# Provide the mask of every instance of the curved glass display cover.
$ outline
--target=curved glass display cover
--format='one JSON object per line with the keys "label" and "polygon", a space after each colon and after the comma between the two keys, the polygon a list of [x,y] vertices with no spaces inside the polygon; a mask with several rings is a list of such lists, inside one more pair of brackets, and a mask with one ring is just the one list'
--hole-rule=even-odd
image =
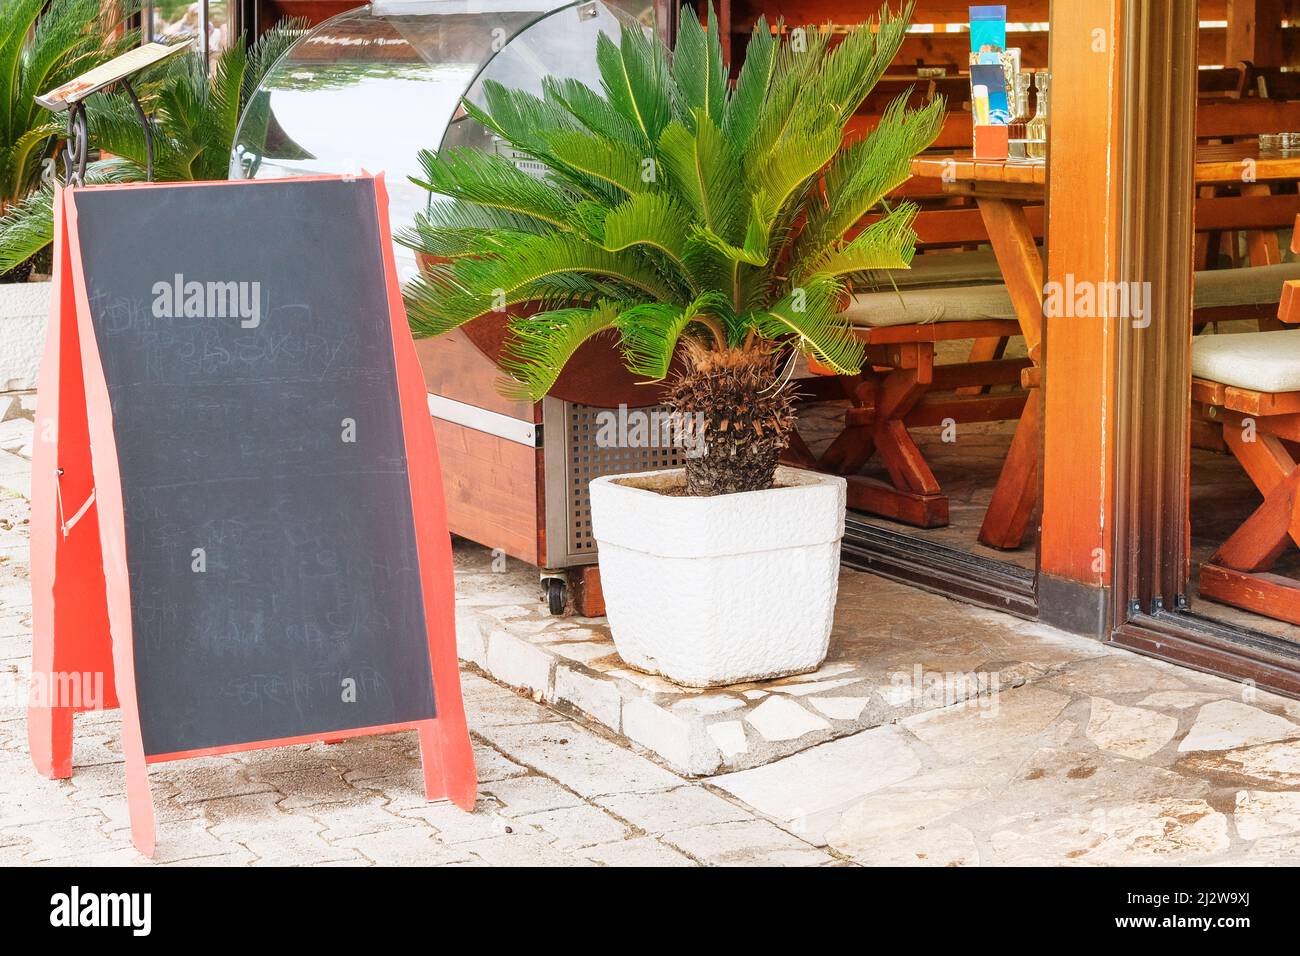
{"label": "curved glass display cover", "polygon": [[[491,135],[459,107],[463,97],[478,104],[485,79],[540,93],[542,77],[577,78],[599,89],[594,50],[600,31],[617,39],[620,21],[631,17],[650,25],[654,0],[593,0],[577,4],[554,0],[433,0],[425,2],[390,0],[343,13],[308,31],[271,70],[243,115],[231,161],[230,178],[264,178],[385,171],[393,232],[409,225],[429,201],[429,194],[408,179],[419,174],[418,151],[453,145],[495,149]],[[410,250],[395,245],[399,273],[404,279],[414,274],[415,260]]]}

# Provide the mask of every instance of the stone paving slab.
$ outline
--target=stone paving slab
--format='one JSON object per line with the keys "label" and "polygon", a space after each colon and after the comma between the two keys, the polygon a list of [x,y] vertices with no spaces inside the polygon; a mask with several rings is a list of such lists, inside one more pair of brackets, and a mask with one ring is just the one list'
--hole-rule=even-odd
{"label": "stone paving slab", "polygon": [[514,561],[505,562],[478,545],[458,540],[455,551],[458,592],[457,625],[460,656],[491,677],[631,742],[677,771],[692,776],[711,776],[762,765],[821,743],[1049,677],[1066,665],[1109,653],[1097,643],[967,606],[856,571],[842,571],[836,620],[827,661],[818,671],[792,678],[701,690],[686,688],[629,667],[618,656],[605,618],[551,617],[539,602],[536,570]]}

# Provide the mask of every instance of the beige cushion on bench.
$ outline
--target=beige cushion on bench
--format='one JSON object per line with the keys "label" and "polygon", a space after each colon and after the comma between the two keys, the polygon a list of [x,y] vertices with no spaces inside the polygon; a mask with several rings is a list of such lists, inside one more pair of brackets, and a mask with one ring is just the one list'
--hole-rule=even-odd
{"label": "beige cushion on bench", "polygon": [[899,288],[922,286],[927,287],[979,284],[1001,284],[1003,280],[996,258],[991,248],[972,251],[959,251],[947,250],[919,253],[913,259],[910,269],[890,270],[888,278],[882,279],[876,291],[891,291],[890,280]]}
{"label": "beige cushion on bench", "polygon": [[853,325],[861,327],[882,327],[940,322],[1016,319],[1014,308],[1004,285],[951,286],[929,289],[904,289],[853,295],[853,303],[843,312]]}
{"label": "beige cushion on bench", "polygon": [[1300,390],[1300,330],[1286,330],[1209,335],[1203,334],[1194,338],[1192,350],[1192,373],[1194,377],[1262,392],[1284,392]]}
{"label": "beige cushion on bench", "polygon": [[1286,262],[1276,265],[1200,271],[1195,273],[1194,308],[1207,308],[1275,304],[1279,302],[1283,283],[1287,280],[1300,278],[1300,262]]}
{"label": "beige cushion on bench", "polygon": [[[857,294],[845,314],[853,324],[862,327],[881,327],[951,321],[975,321],[991,319],[1016,319],[1014,309],[1003,283],[975,285],[969,277],[960,284],[940,284],[935,287],[917,288],[928,270],[932,276],[942,274],[938,266],[927,269],[899,270],[891,273],[899,289]],[[1279,303],[1283,281],[1300,277],[1300,262],[1288,262],[1275,265],[1234,269],[1199,271],[1195,273],[1194,305],[1198,308],[1269,305]],[[943,254],[942,258],[982,257],[983,252],[953,254]],[[977,275],[982,267],[978,261],[972,264],[968,274]]]}

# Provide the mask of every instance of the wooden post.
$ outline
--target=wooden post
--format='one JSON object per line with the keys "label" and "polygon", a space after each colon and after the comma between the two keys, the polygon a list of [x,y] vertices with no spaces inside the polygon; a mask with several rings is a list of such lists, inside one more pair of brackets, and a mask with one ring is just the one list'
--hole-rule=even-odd
{"label": "wooden post", "polygon": [[1076,287],[1089,282],[1095,292],[1121,284],[1142,294],[1143,315],[1106,308],[1091,316],[1048,314],[1045,318],[1045,414],[1043,523],[1039,588],[1041,615],[1045,621],[1106,638],[1131,612],[1170,609],[1184,603],[1187,574],[1186,496],[1187,492],[1194,172],[1197,10],[1195,0],[1170,0],[1158,5],[1133,0],[1053,4],[1052,61],[1054,70],[1049,163],[1048,282]]}
{"label": "wooden post", "polygon": [[1224,65],[1230,67],[1245,60],[1258,67],[1275,67],[1283,65],[1282,22],[1284,11],[1284,0],[1227,0],[1226,9],[1227,26]]}
{"label": "wooden post", "polygon": [[[1072,317],[1047,314],[1044,320],[1044,416],[1042,526],[1039,592],[1043,620],[1086,633],[1101,634],[1110,568],[1108,535],[1112,510],[1115,430],[1109,390],[1115,380],[1116,320],[1112,316]],[[1047,287],[1119,281],[1120,194],[1114,176],[1120,165],[1119,123],[1120,59],[1118,47],[1123,0],[1053,3],[1049,55],[1052,66],[1047,221],[1048,244]]]}

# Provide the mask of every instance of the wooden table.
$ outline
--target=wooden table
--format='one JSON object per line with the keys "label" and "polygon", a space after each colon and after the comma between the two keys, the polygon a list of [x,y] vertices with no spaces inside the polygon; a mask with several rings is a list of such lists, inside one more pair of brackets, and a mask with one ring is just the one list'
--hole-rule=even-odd
{"label": "wooden table", "polygon": [[[1228,144],[1201,145],[1197,148],[1195,173],[1199,198],[1213,201],[1223,185],[1239,184],[1242,197],[1265,197],[1272,194],[1272,182],[1300,179],[1300,150],[1261,150],[1256,140]],[[1276,231],[1272,229],[1250,229],[1245,231],[1249,263],[1253,266],[1276,264],[1281,261]],[[1206,229],[1197,234],[1197,268],[1201,266],[1207,243]]]}
{"label": "wooden table", "polygon": [[[917,158],[911,165],[914,175],[941,178],[944,192],[974,197],[998,262],[1034,367],[1026,370],[1025,384],[1034,385],[1041,352],[1043,265],[1026,212],[1027,204],[1043,202],[1047,172],[1044,163],[991,162],[958,156]],[[1018,549],[1037,501],[1041,408],[1040,389],[1031,387],[1009,451],[979,533],[979,541],[990,548]],[[970,357],[971,362],[988,361],[997,355],[1002,344],[996,339],[977,340]]]}
{"label": "wooden table", "polygon": [[[1019,548],[1036,503],[1040,450],[1041,399],[1039,391],[1042,327],[1042,296],[1044,269],[1026,213],[1026,206],[1045,200],[1047,171],[1045,163],[975,160],[968,154],[925,156],[912,161],[912,174],[941,179],[943,192],[975,198],[1016,313],[1034,367],[1025,370],[1023,380],[1031,389],[979,534],[980,543],[999,549]],[[1261,150],[1254,140],[1240,143],[1197,146],[1195,172],[1197,185],[1211,186],[1240,182],[1243,196],[1268,195],[1271,181],[1300,179],[1300,150]],[[1255,229],[1247,234],[1253,265],[1280,262],[1275,232]],[[971,361],[984,361],[995,356],[1001,344],[996,340],[980,340],[972,350]]]}
{"label": "wooden table", "polygon": [[[1041,201],[1045,197],[1046,165],[1041,162],[1019,162],[1007,160],[975,160],[968,153],[948,156],[928,155],[914,159],[911,164],[913,175],[934,177],[943,180],[945,190],[960,194],[972,194],[967,186],[976,183],[1002,183],[1008,191]],[[1262,150],[1255,139],[1229,144],[1197,145],[1195,157],[1195,177],[1197,184],[1221,184],[1242,182],[1247,163],[1253,164],[1253,179],[1262,182],[1300,179],[1300,150]]]}

